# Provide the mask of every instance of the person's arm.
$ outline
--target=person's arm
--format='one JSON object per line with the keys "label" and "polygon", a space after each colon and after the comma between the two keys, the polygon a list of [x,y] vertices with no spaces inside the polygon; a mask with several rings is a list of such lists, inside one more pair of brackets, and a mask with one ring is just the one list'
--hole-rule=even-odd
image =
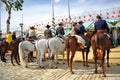
{"label": "person's arm", "polygon": [[107,31],[108,33],[110,31],[106,21],[105,22],[105,28]]}
{"label": "person's arm", "polygon": [[62,29],[61,32],[62,30],[62,35],[64,35],[65,34],[64,29],[63,27]]}

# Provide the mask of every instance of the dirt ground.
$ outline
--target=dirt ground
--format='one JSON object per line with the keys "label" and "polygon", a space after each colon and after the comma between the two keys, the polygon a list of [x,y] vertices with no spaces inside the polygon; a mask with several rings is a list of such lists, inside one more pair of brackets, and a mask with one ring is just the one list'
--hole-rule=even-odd
{"label": "dirt ground", "polygon": [[[16,63],[16,66],[12,66],[11,62],[10,61],[10,56],[7,56],[7,63],[1,62],[0,60],[0,80],[120,80],[120,45],[119,47],[112,49],[111,48],[110,59],[110,66],[112,67],[108,68],[105,66],[106,73],[107,77],[104,78],[100,73],[100,67],[98,67],[98,74],[94,74],[94,65],[92,50],[90,51],[89,55],[88,59],[89,57],[89,66],[91,67],[84,67],[82,64],[82,56],[81,52],[77,52],[74,58],[73,67],[73,71],[74,69],[75,74],[70,74],[68,70],[67,64],[62,64],[62,57],[60,54],[59,59],[59,64],[57,64],[58,68],[56,69],[50,69],[48,65],[48,61],[44,61],[43,63],[45,66],[45,68],[44,69],[38,68],[38,64],[35,62],[31,62],[29,63],[29,67],[27,68],[25,68],[21,66],[18,66]],[[65,58],[66,60],[66,55]]]}

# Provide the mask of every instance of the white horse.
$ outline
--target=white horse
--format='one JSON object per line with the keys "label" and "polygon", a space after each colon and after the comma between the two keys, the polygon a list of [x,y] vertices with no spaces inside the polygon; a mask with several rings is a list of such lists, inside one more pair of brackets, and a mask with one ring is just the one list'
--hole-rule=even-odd
{"label": "white horse", "polygon": [[19,55],[22,66],[27,67],[28,67],[28,63],[27,65],[28,61],[28,57],[29,53],[34,51],[35,49],[35,45],[33,44],[29,41],[23,41],[19,43]]}
{"label": "white horse", "polygon": [[57,58],[58,60],[58,54],[62,54],[63,56],[63,63],[65,63],[64,58],[65,44],[64,40],[58,37],[54,37],[48,40],[48,46],[50,50],[49,56],[51,61],[50,64],[51,68],[52,67],[58,68],[57,67],[54,63],[54,57],[56,54],[56,59],[55,57],[56,63],[58,63]]}
{"label": "white horse", "polygon": [[56,55],[56,59],[55,57],[56,61],[57,64],[58,54],[62,54],[63,56],[63,63],[65,63],[64,58],[65,44],[64,44],[62,39],[60,38],[54,37],[47,40],[48,39],[40,39],[37,43],[37,49],[38,53],[37,58],[39,67],[44,67],[44,65],[42,63],[42,59],[46,49],[48,49],[48,59],[51,61],[49,62],[50,64],[51,69],[54,65],[55,68],[57,68],[54,63],[54,55]]}

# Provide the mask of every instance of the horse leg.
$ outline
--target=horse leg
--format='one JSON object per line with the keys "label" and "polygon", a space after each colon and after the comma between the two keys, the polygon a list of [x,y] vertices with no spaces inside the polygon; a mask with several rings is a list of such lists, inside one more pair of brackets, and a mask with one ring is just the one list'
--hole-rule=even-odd
{"label": "horse leg", "polygon": [[11,62],[13,66],[15,66],[13,62],[13,60],[14,52],[12,50],[11,57]]}
{"label": "horse leg", "polygon": [[69,49],[66,49],[67,61],[68,69],[70,67],[69,63],[69,59],[70,51]]}
{"label": "horse leg", "polygon": [[40,57],[40,66],[38,67],[44,68],[43,63],[42,65],[43,54],[44,56],[44,51],[42,51]]}
{"label": "horse leg", "polygon": [[75,74],[74,73],[72,69],[72,66],[73,60],[75,53],[75,51],[72,51],[71,57],[70,60],[70,68],[69,66],[71,74]]}
{"label": "horse leg", "polygon": [[19,61],[18,60],[18,53],[15,53],[14,56],[14,58],[17,64],[20,65]]}
{"label": "horse leg", "polygon": [[94,60],[95,64],[95,71],[93,72],[97,73],[97,53],[96,55],[97,49],[93,49]]}
{"label": "horse leg", "polygon": [[6,62],[5,56],[5,52],[1,52],[1,60],[4,62]]}
{"label": "horse leg", "polygon": [[86,52],[86,67],[89,67],[88,62],[88,53],[90,52]]}
{"label": "horse leg", "polygon": [[55,53],[56,55],[56,59],[55,57],[56,63],[57,64],[59,64],[58,59],[58,55],[59,54]]}
{"label": "horse leg", "polygon": [[103,77],[106,77],[104,67],[104,60],[105,54],[105,50],[103,50],[102,53],[101,65],[102,69]]}
{"label": "horse leg", "polygon": [[63,64],[65,64],[64,56],[65,57],[64,52],[63,51]]}
{"label": "horse leg", "polygon": [[107,67],[110,67],[109,62],[109,57],[110,49],[108,49],[107,52]]}
{"label": "horse leg", "polygon": [[85,62],[84,55],[84,51],[82,49],[82,54],[83,62],[83,66],[85,66]]}

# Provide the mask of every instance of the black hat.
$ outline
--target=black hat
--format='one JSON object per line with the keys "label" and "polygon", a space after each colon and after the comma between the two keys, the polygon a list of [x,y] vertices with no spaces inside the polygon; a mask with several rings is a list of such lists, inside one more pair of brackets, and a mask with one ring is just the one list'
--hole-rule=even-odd
{"label": "black hat", "polygon": [[101,19],[101,16],[97,15],[96,18]]}
{"label": "black hat", "polygon": [[81,20],[77,23],[81,24],[79,23],[85,23]]}
{"label": "black hat", "polygon": [[50,28],[52,26],[48,25],[47,24],[46,28]]}

